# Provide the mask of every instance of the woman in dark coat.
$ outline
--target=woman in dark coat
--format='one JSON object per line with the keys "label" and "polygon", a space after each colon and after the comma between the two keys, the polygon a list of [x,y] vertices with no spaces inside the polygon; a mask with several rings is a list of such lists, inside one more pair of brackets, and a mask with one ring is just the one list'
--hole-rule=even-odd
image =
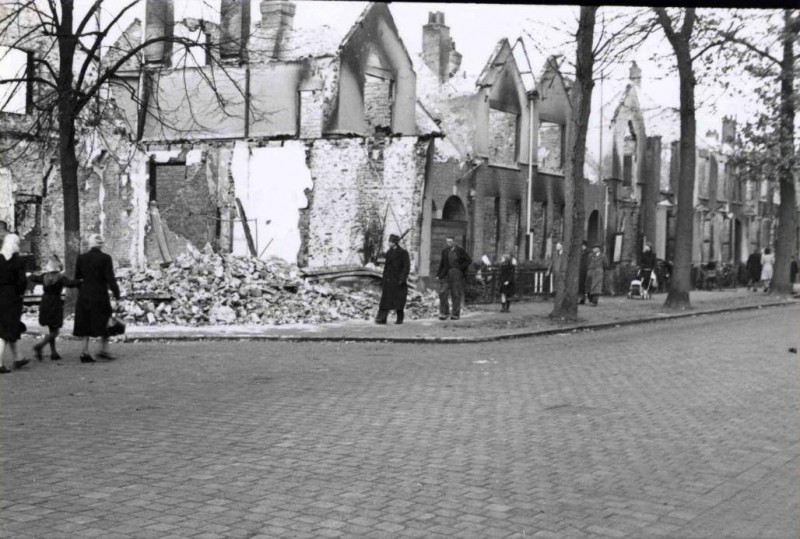
{"label": "woman in dark coat", "polygon": [[748,278],[748,290],[752,289],[754,291],[756,290],[761,279],[762,264],[761,263],[761,252],[757,249],[749,255],[746,263],[746,267]]}
{"label": "woman in dark coat", "polygon": [[591,306],[597,306],[599,297],[602,293],[603,287],[605,260],[603,255],[600,251],[600,245],[594,245],[588,259],[588,263],[586,289]]}
{"label": "woman in dark coat", "polygon": [[410,259],[407,251],[399,246],[400,237],[392,233],[389,238],[390,247],[386,253],[382,284],[382,294],[378,314],[375,320],[377,324],[386,324],[389,310],[397,310],[396,324],[402,324],[404,319],[404,310],[408,294],[407,280],[410,270]]}
{"label": "woman in dark coat", "polygon": [[81,281],[75,312],[73,335],[83,338],[83,348],[80,358],[82,363],[91,363],[96,362],[89,353],[89,337],[97,337],[101,338],[101,349],[96,355],[100,358],[110,360],[115,358],[108,353],[108,341],[107,326],[112,313],[112,308],[108,291],[112,290],[115,300],[119,300],[120,294],[116,281],[111,257],[101,251],[104,241],[100,234],[94,234],[89,237],[89,251],[78,256],[75,272],[75,279]]}
{"label": "woman in dark coat", "polygon": [[60,360],[61,356],[57,353],[55,345],[56,339],[63,324],[63,302],[62,295],[64,287],[74,287],[79,285],[80,281],[67,278],[62,272],[63,268],[59,259],[54,254],[48,262],[45,268],[45,273],[38,275],[30,275],[29,279],[33,282],[43,285],[43,293],[39,308],[39,324],[48,328],[49,333],[40,342],[35,345],[33,349],[37,359],[42,361],[42,349],[49,343],[51,353],[50,358],[54,361]]}
{"label": "woman in dark coat", "polygon": [[512,262],[510,255],[504,254],[501,262],[499,266],[498,276],[498,280],[500,284],[499,289],[501,296],[501,312],[510,312],[510,307],[511,299],[515,292],[515,268]]}
{"label": "woman in dark coat", "polygon": [[4,237],[0,254],[0,359],[2,363],[0,367],[0,373],[9,373],[13,370],[5,366],[5,350],[7,349],[11,358],[13,369],[19,369],[30,361],[26,359],[17,360],[16,342],[20,337],[24,327],[21,321],[23,306],[22,297],[25,291],[27,282],[23,262],[19,256],[19,237],[14,234],[8,234]]}

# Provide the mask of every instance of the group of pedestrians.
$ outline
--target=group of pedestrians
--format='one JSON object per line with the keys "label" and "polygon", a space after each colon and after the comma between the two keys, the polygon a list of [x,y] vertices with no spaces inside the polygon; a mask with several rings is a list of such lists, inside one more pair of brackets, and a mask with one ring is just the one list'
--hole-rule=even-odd
{"label": "group of pedestrians", "polygon": [[88,240],[88,250],[77,257],[74,280],[64,275],[62,263],[55,254],[48,261],[42,274],[26,274],[25,262],[20,255],[20,236],[8,232],[5,223],[0,222],[0,295],[0,373],[4,374],[22,368],[29,363],[29,359],[19,358],[17,342],[27,329],[22,321],[23,299],[29,281],[43,285],[43,291],[39,308],[39,324],[48,330],[47,335],[33,346],[33,351],[37,360],[42,361],[44,348],[49,345],[51,361],[62,360],[56,349],[56,340],[64,321],[62,292],[65,287],[78,287],[73,335],[82,339],[83,343],[80,359],[81,363],[92,363],[96,361],[89,353],[90,338],[100,338],[100,347],[96,357],[107,360],[115,359],[108,351],[108,325],[113,312],[109,291],[113,294],[115,301],[119,300],[120,295],[113,269],[112,257],[101,251],[105,240],[98,234],[92,234]]}
{"label": "group of pedestrians", "polygon": [[[447,236],[437,271],[439,303],[439,320],[459,320],[465,293],[465,281],[472,259],[464,248],[456,244],[454,236]],[[386,324],[389,312],[396,311],[396,324],[403,324],[408,287],[407,282],[410,269],[409,253],[399,245],[400,237],[392,233],[389,239],[382,279],[382,294],[375,323]],[[596,306],[602,291],[606,262],[599,245],[593,245],[590,252],[585,241],[582,245],[579,281],[579,303]],[[515,262],[510,254],[503,254],[498,267],[498,290],[500,297],[500,312],[508,313],[516,289]],[[565,265],[565,256],[561,242],[557,242],[546,273],[556,283]]]}
{"label": "group of pedestrians", "polygon": [[766,247],[763,254],[757,249],[749,255],[746,265],[746,269],[748,277],[748,290],[756,291],[759,287],[763,286],[763,291],[768,292],[770,288],[771,280],[773,276],[773,268],[775,261],[775,257],[772,253],[770,247]]}

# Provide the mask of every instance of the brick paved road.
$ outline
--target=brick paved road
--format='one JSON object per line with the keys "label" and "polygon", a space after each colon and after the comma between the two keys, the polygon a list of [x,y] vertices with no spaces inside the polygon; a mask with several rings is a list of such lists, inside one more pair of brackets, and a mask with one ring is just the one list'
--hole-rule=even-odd
{"label": "brick paved road", "polygon": [[436,538],[555,537],[794,538],[798,536],[798,360],[786,350],[797,343],[797,310],[777,308],[607,331],[490,344],[439,346],[253,343],[125,344],[116,348],[125,358],[111,364],[79,365],[75,359],[77,342],[63,344],[73,360],[33,365],[27,372],[1,376],[1,537],[15,538],[412,537]]}

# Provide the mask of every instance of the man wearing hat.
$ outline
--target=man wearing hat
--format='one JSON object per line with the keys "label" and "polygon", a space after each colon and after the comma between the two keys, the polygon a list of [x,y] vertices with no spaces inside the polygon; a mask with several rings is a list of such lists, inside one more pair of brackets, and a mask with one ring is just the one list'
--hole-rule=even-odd
{"label": "man wearing hat", "polygon": [[[437,274],[440,284],[439,298],[440,302],[439,319],[444,320],[450,319],[459,320],[461,306],[464,296],[464,279],[472,261],[468,253],[461,247],[455,244],[454,236],[447,236],[446,241],[446,247],[443,249]],[[449,303],[452,298],[452,311]]]}
{"label": "man wearing hat", "polygon": [[404,310],[408,294],[407,280],[410,269],[410,260],[408,252],[399,245],[400,237],[392,233],[389,237],[389,248],[385,255],[385,262],[382,281],[382,294],[379,306],[379,310],[375,322],[379,324],[386,324],[389,311],[394,309],[397,313],[396,324],[402,324],[404,319]]}
{"label": "man wearing hat", "polygon": [[594,244],[591,252],[588,257],[586,285],[586,291],[591,305],[595,307],[598,303],[598,297],[602,294],[604,274],[605,261],[599,244]]}

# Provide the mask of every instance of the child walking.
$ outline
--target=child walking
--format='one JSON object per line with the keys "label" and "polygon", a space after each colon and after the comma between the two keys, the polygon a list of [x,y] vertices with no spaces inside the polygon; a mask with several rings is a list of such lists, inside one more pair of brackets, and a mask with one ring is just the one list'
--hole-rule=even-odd
{"label": "child walking", "polygon": [[510,312],[510,308],[511,298],[514,294],[515,284],[515,267],[509,254],[503,254],[499,269],[498,280],[500,284],[499,290],[501,297],[501,312]]}
{"label": "child walking", "polygon": [[57,256],[53,255],[47,262],[44,273],[40,275],[31,275],[29,280],[43,285],[43,294],[40,305],[39,316],[39,324],[48,328],[49,333],[38,343],[32,348],[38,361],[42,361],[42,349],[49,343],[51,360],[56,361],[63,358],[57,353],[55,343],[60,329],[63,325],[63,305],[62,294],[64,287],[75,287],[80,285],[80,281],[68,278],[63,273],[63,267]]}

